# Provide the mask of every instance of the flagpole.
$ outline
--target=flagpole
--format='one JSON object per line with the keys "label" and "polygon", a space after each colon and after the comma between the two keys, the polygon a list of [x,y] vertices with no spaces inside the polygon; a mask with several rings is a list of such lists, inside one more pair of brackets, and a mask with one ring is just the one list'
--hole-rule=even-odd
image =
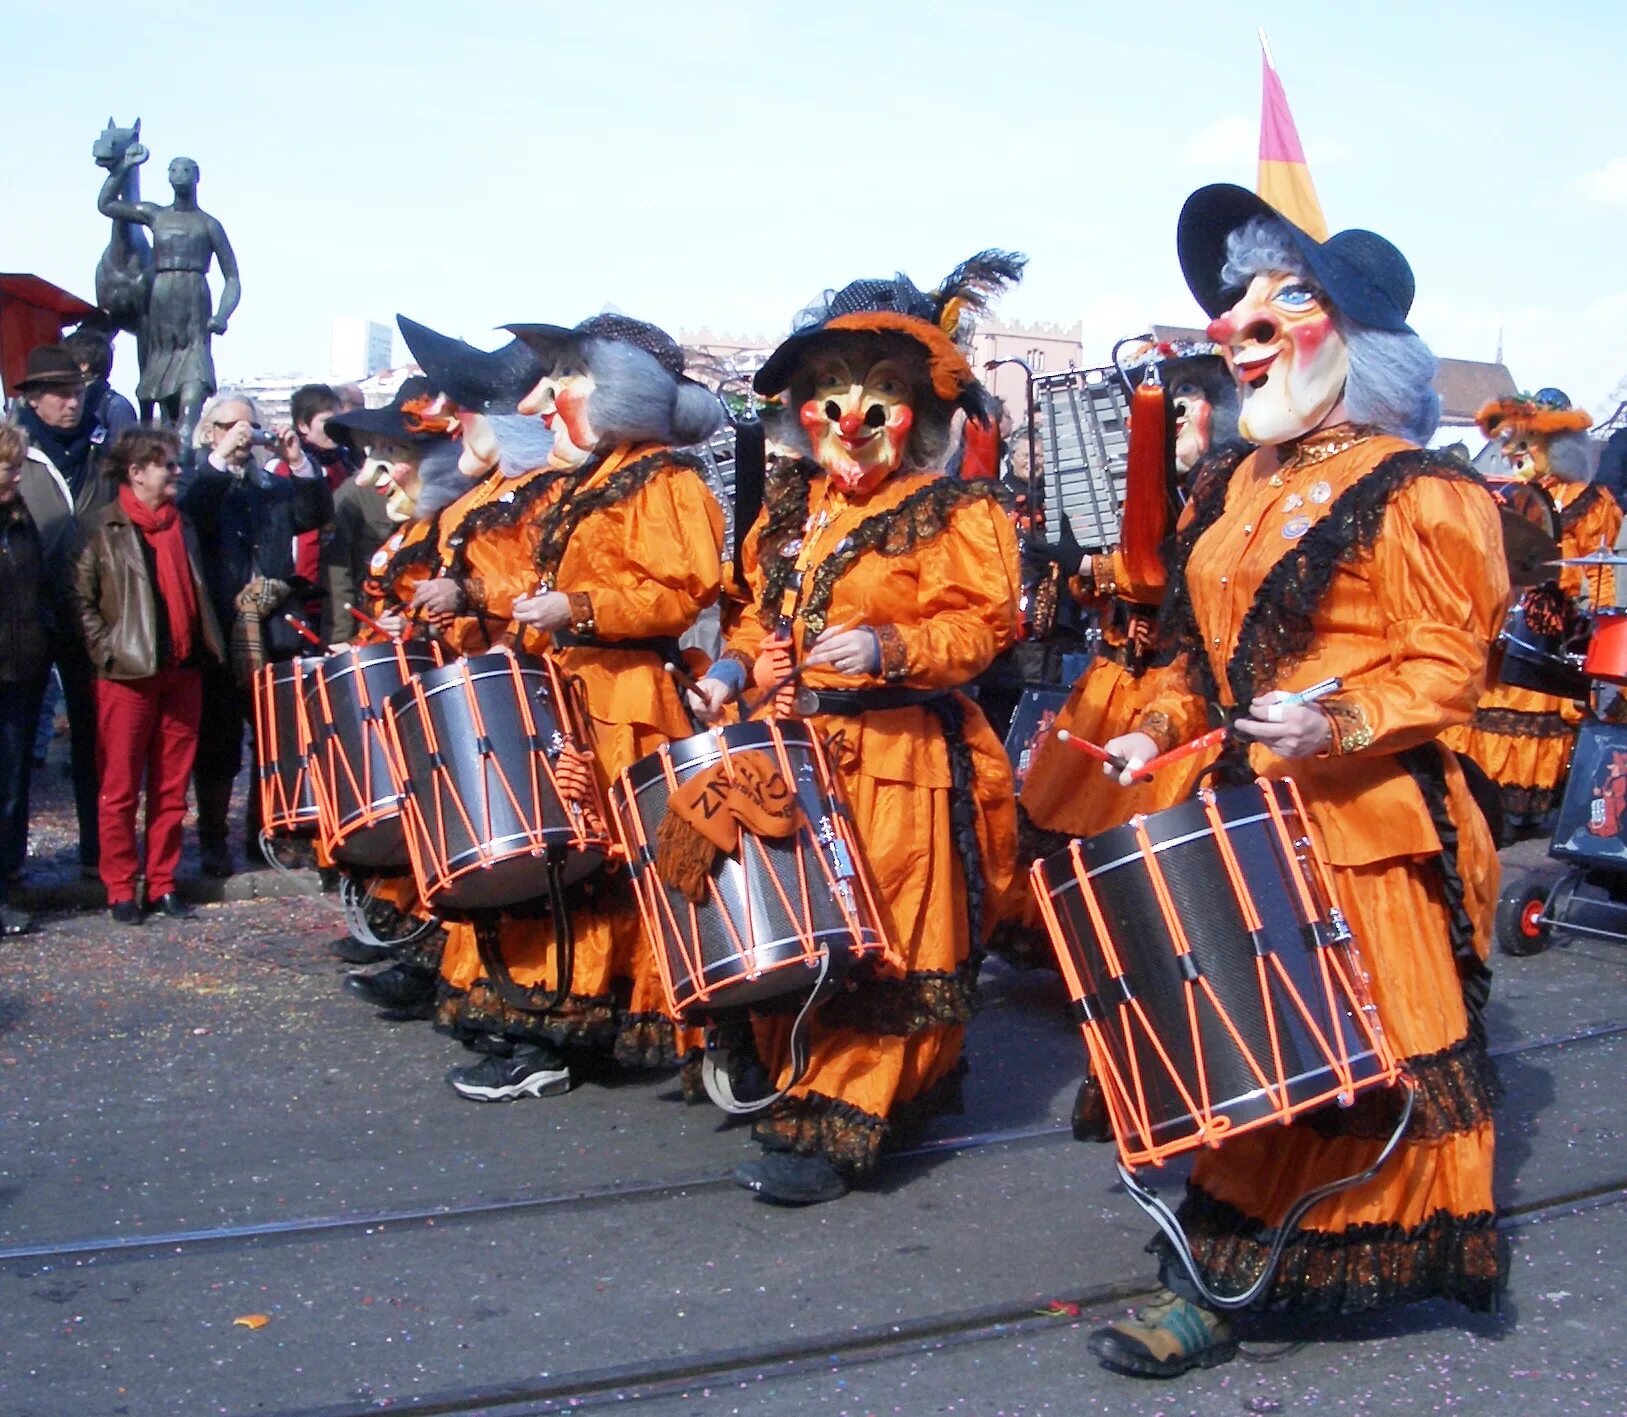
{"label": "flagpole", "polygon": [[1257,32],[1264,56],[1268,67],[1275,71],[1275,65],[1264,27],[1258,27]]}

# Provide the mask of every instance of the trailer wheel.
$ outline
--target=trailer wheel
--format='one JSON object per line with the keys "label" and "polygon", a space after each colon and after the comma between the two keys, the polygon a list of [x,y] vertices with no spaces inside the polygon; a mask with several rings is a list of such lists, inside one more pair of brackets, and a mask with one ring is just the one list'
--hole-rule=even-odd
{"label": "trailer wheel", "polygon": [[1541,879],[1523,875],[1506,885],[1499,896],[1495,913],[1494,936],[1503,953],[1518,957],[1536,955],[1547,949],[1551,943],[1550,927],[1542,920],[1549,889]]}

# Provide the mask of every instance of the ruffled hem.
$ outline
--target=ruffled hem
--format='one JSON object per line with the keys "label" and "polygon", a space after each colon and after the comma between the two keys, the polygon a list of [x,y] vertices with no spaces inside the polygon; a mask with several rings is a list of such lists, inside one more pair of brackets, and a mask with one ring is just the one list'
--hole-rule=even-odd
{"label": "ruffled hem", "polygon": [[[1273,1282],[1259,1307],[1265,1311],[1350,1314],[1437,1298],[1459,1302],[1474,1312],[1496,1312],[1506,1278],[1506,1248],[1490,1211],[1462,1217],[1442,1209],[1412,1230],[1388,1224],[1361,1224],[1337,1232],[1303,1230],[1288,1241]],[[1277,1232],[1190,1184],[1179,1215],[1208,1286],[1221,1292],[1240,1292],[1256,1279]],[[1184,1275],[1163,1235],[1148,1246],[1159,1257],[1165,1280],[1181,1286]]]}

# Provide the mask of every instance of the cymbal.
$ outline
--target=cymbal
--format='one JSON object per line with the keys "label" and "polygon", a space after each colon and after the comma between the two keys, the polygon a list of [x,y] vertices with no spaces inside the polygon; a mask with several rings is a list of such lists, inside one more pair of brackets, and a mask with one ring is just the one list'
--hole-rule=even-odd
{"label": "cymbal", "polygon": [[1547,563],[1552,566],[1588,568],[1593,567],[1620,566],[1627,565],[1627,555],[1602,547],[1595,551],[1579,557],[1552,560]]}

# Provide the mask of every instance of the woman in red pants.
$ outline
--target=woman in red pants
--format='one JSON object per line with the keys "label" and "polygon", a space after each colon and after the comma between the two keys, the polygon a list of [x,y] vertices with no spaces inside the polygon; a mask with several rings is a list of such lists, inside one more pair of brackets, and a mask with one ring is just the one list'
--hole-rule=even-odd
{"label": "woman in red pants", "polygon": [[145,784],[146,806],[145,884],[148,903],[168,917],[184,918],[191,913],[175,890],[188,782],[192,771],[201,712],[201,664],[208,658],[224,661],[224,644],[206,592],[195,531],[176,507],[179,443],[169,432],[133,427],[119,436],[106,456],[102,472],[117,485],[117,497],[86,522],[86,539],[75,565],[73,593],[95,679],[98,736],[100,869],[113,919],[120,924],[140,924],[135,885],[140,862],[135,839],[136,806]]}

